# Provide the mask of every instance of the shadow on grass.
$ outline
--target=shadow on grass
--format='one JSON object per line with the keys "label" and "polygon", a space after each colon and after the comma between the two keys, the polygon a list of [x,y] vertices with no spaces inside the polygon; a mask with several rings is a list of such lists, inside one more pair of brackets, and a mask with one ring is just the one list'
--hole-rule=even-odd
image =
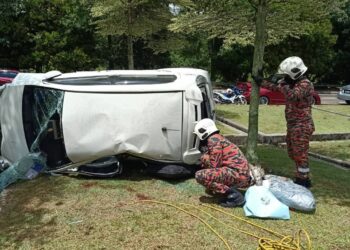
{"label": "shadow on grass", "polygon": [[131,159],[124,161],[124,169],[122,175],[116,178],[120,179],[133,181],[152,180],[152,179],[165,181],[170,184],[175,185],[184,182],[190,178],[194,178],[194,174],[197,169],[193,168],[193,173],[179,174],[176,169],[168,169],[169,173],[165,172],[159,171],[160,170],[157,165],[148,165],[144,164],[142,160],[138,159],[131,158]]}
{"label": "shadow on grass", "polygon": [[222,197],[216,196],[201,196],[199,199],[199,200],[201,203],[210,204],[217,204]]}
{"label": "shadow on grass", "polygon": [[336,173],[327,179],[327,175],[317,176],[313,177],[313,186],[310,190],[315,196],[317,200],[321,200],[327,203],[342,206],[350,207],[350,192],[349,194],[350,186],[350,173],[348,172],[343,175]]}
{"label": "shadow on grass", "polygon": [[49,208],[45,207],[46,203],[52,203],[54,201],[55,206],[60,206],[60,198],[64,195],[66,183],[62,180],[58,180],[54,177],[40,176],[32,181],[22,181],[14,184],[9,187],[0,194],[1,199],[0,206],[0,244],[4,248],[8,247],[16,249],[24,246],[22,244],[24,240],[36,243],[34,245],[39,245],[49,241],[50,236],[56,229],[56,217]]}
{"label": "shadow on grass", "polygon": [[312,215],[316,214],[317,208],[315,210],[309,211],[302,211],[290,208],[290,210],[296,213],[301,214],[307,214]]}
{"label": "shadow on grass", "polygon": [[[350,184],[350,171],[337,168],[330,164],[319,160],[309,159],[313,186],[310,190],[314,195],[317,201],[343,206],[350,207]],[[286,150],[271,146],[259,146],[259,156],[263,166],[267,172],[267,174],[271,174],[293,178],[295,169],[294,164],[288,157]]]}
{"label": "shadow on grass", "polygon": [[[0,194],[0,244],[2,249],[10,248],[19,249],[30,243],[31,246],[36,246],[45,245],[50,242],[51,237],[58,234],[57,230],[61,227],[59,224],[61,220],[54,211],[64,205],[65,199],[65,195],[79,190],[83,191],[91,188],[114,189],[119,187],[124,189],[130,193],[134,193],[137,200],[152,199],[147,194],[139,193],[138,190],[133,188],[132,182],[139,181],[160,179],[172,185],[176,185],[188,179],[189,178],[171,179],[166,179],[149,175],[146,170],[146,167],[141,160],[135,159],[130,159],[125,162],[123,174],[112,178],[98,178],[78,176],[72,176],[68,178],[64,176],[54,176],[42,175],[35,179],[30,181],[21,181],[14,184]],[[116,185],[116,180],[123,180],[130,181],[131,184],[124,183]],[[73,181],[75,179],[84,181]]]}
{"label": "shadow on grass", "polygon": [[[133,181],[156,180],[160,180],[165,181],[169,183],[175,185],[185,181],[191,178],[194,178],[194,173],[189,175],[182,175],[184,176],[178,175],[170,176],[165,176],[161,174],[157,174],[156,171],[151,170],[152,166],[148,166],[144,164],[142,160],[135,158],[128,158],[127,160],[123,160],[123,172],[119,175],[112,178],[103,178],[105,180],[111,180],[115,181],[117,179],[122,180]],[[74,178],[83,179],[88,179],[101,180],[102,178],[97,177],[78,176]]]}

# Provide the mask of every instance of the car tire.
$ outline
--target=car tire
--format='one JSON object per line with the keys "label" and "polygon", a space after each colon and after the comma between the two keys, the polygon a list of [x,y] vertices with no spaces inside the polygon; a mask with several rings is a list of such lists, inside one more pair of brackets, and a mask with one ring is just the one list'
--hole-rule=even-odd
{"label": "car tire", "polygon": [[346,100],[346,104],[350,105],[350,100]]}
{"label": "car tire", "polygon": [[123,170],[123,165],[120,161],[116,156],[111,156],[109,157],[104,157],[87,164],[83,165],[78,168],[78,173],[81,175],[89,176],[94,177],[113,177],[121,174]]}
{"label": "car tire", "polygon": [[264,105],[270,104],[269,103],[269,98],[265,96],[261,96],[260,98],[259,96],[259,104]]}
{"label": "car tire", "polygon": [[149,163],[146,168],[146,172],[151,175],[152,175],[165,179],[174,179],[172,180],[179,179],[192,178],[197,170],[198,170],[198,166],[194,165],[183,165],[169,164]]}
{"label": "car tire", "polygon": [[316,105],[317,102],[315,97],[312,97],[312,101],[311,105]]}

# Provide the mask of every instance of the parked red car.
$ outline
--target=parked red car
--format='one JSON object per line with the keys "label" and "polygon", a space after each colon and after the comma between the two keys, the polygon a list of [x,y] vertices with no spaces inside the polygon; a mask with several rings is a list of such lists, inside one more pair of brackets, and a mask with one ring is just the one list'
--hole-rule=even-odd
{"label": "parked red car", "polygon": [[[285,104],[285,98],[283,94],[281,92],[277,91],[272,91],[268,89],[261,87],[260,88],[259,100],[260,104]],[[246,97],[248,104],[250,100],[251,88],[251,83],[249,82],[239,82],[235,85],[243,91],[243,95]],[[319,95],[315,90],[313,93],[313,104],[317,105],[321,104],[321,100]]]}
{"label": "parked red car", "polygon": [[12,70],[0,69],[0,86],[6,83],[8,83],[12,82],[12,81],[16,76],[19,72],[16,70]]}

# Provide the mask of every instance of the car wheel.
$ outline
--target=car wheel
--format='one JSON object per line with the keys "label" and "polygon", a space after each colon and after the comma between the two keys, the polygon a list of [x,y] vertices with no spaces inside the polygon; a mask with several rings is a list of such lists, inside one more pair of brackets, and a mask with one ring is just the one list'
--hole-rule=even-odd
{"label": "car wheel", "polygon": [[87,164],[83,165],[78,168],[78,173],[82,175],[96,177],[113,177],[122,173],[123,169],[123,165],[120,161],[116,156],[112,156],[108,157],[104,157]]}
{"label": "car wheel", "polygon": [[350,100],[346,100],[346,102],[349,106],[350,103]]}
{"label": "car wheel", "polygon": [[312,97],[312,100],[311,105],[316,105],[316,98],[314,97]]}
{"label": "car wheel", "polygon": [[259,104],[265,105],[269,104],[269,100],[268,97],[264,96],[261,96],[259,99]]}
{"label": "car wheel", "polygon": [[246,105],[247,103],[247,101],[245,97],[242,97],[241,100],[241,104]]}

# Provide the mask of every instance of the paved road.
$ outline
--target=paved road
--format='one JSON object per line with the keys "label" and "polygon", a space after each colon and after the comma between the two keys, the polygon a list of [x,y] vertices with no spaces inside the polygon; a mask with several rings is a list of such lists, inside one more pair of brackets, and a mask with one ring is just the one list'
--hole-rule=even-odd
{"label": "paved road", "polygon": [[321,104],[337,104],[346,105],[345,101],[338,100],[337,97],[337,93],[327,93],[323,94],[321,93],[319,94],[321,99]]}

